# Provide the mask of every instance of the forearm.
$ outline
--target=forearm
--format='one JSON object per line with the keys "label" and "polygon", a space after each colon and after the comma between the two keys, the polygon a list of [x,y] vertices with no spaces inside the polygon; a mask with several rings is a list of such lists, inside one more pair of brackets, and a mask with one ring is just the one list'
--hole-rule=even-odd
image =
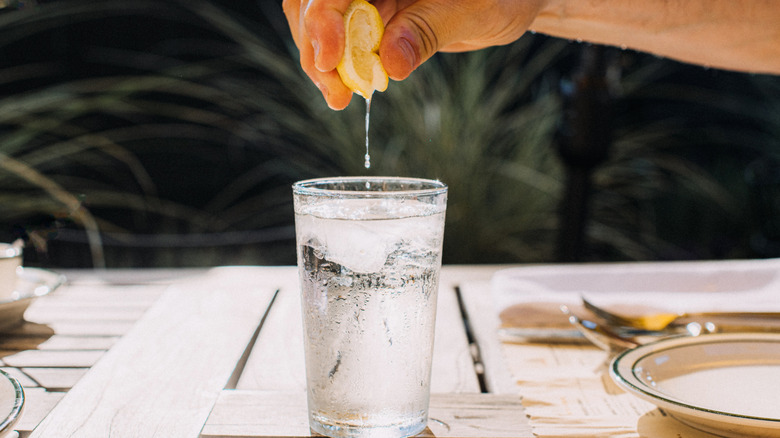
{"label": "forearm", "polygon": [[555,36],[635,49],[682,61],[726,69],[764,73],[780,73],[780,3],[776,0],[592,0],[550,0],[530,26],[535,31]]}

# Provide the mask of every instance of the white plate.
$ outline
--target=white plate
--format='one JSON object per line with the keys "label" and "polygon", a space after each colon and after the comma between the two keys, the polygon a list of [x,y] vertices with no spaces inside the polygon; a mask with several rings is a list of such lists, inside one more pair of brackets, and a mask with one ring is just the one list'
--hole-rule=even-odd
{"label": "white plate", "polygon": [[34,299],[46,295],[54,290],[64,283],[65,277],[52,271],[36,268],[23,267],[18,270],[16,286],[13,294],[13,298],[9,300],[0,301],[0,330],[6,329],[22,322],[23,318],[24,312]]}
{"label": "white plate", "polygon": [[22,411],[24,403],[24,392],[20,383],[14,378],[0,369],[0,437],[5,437],[9,435],[14,425],[18,420]]}
{"label": "white plate", "polygon": [[622,387],[639,397],[654,404],[687,425],[714,434],[729,437],[780,437],[780,333],[735,333],[673,338],[644,345],[625,352],[615,358],[610,368],[611,377]]}

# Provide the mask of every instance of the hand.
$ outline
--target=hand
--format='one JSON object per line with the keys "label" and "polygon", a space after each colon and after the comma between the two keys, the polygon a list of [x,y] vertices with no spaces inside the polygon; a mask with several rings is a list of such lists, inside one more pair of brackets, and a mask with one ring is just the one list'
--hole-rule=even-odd
{"label": "hand", "polygon": [[342,56],[344,48],[344,26],[343,15],[352,0],[283,0],[283,7],[294,41],[300,52],[300,62],[304,71],[321,91],[329,107],[338,110],[345,108],[350,102],[352,94],[351,90],[344,85],[335,69]]}
{"label": "hand", "polygon": [[[403,80],[415,69],[438,51],[469,51],[513,42],[525,32],[540,10],[544,0],[377,0],[372,3],[378,8],[386,27],[379,51],[382,62],[390,78],[396,80]],[[329,106],[334,109],[344,109],[349,103],[352,93],[341,81],[335,69],[341,58],[344,48],[344,32],[343,15],[352,0],[284,0],[283,5],[294,40],[300,52],[300,60],[303,70],[321,90]]]}

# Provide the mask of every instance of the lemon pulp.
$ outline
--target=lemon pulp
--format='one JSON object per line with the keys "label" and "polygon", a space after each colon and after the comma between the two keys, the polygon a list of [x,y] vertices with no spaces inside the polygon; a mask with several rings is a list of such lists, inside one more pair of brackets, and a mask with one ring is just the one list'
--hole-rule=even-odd
{"label": "lemon pulp", "polygon": [[354,0],[350,5],[344,15],[345,33],[345,49],[337,70],[342,81],[349,89],[369,100],[374,91],[383,91],[387,88],[388,78],[378,54],[379,45],[384,31],[384,27],[381,17],[376,8],[365,0]]}

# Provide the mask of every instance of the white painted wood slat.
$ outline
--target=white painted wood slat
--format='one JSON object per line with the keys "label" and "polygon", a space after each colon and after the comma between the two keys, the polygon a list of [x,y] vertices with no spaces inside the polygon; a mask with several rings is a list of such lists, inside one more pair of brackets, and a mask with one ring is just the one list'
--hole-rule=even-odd
{"label": "white painted wood slat", "polygon": [[81,379],[33,432],[30,437],[192,437],[197,436],[209,413],[248,345],[276,289],[273,285],[260,285],[252,281],[251,270],[242,278],[218,270],[200,279],[171,287],[121,340]]}

